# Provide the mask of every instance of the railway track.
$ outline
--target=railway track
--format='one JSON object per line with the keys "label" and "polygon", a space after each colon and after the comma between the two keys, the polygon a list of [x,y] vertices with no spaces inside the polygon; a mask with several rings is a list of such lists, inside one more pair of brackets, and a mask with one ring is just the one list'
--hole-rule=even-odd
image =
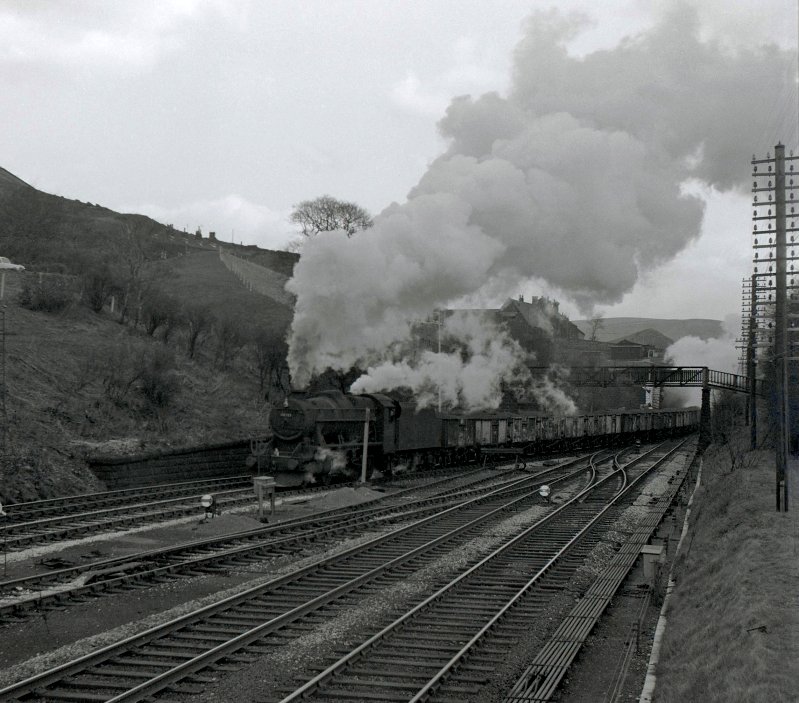
{"label": "railway track", "polygon": [[7,514],[5,518],[6,524],[28,522],[82,512],[87,512],[139,502],[148,502],[154,499],[165,499],[192,496],[219,489],[234,488],[242,488],[251,485],[251,478],[248,474],[231,477],[155,485],[137,488],[92,493],[13,504],[6,504],[4,508]]}
{"label": "railway track", "polygon": [[545,479],[551,486],[585,481],[586,466],[580,465],[563,471],[560,477],[530,475],[417,520],[337,554],[322,558],[284,575],[102,649],[0,691],[1,700],[48,701],[92,700],[115,701],[142,700],[166,688],[192,693],[208,678],[197,672],[221,660],[236,661],[252,652],[272,650],[307,632],[309,615],[316,620],[329,618],[367,594],[382,590],[387,583],[401,582],[408,573],[424,566],[458,545],[463,544],[506,517],[509,511],[523,510],[540,502],[536,489]]}
{"label": "railway track", "polygon": [[540,619],[553,592],[560,592],[618,514],[620,505],[642,480],[680,448],[683,443],[647,453],[597,481],[399,617],[383,629],[330,664],[299,688],[285,691],[280,703],[308,700],[351,702],[374,700],[419,703],[425,701],[456,703],[471,699],[502,665],[510,647],[520,634],[545,624]]}
{"label": "railway track", "polygon": [[[8,505],[4,508],[7,514],[0,522],[0,538],[4,551],[12,552],[31,546],[145,525],[200,513],[199,498],[208,492],[214,495],[221,510],[253,503],[255,499],[252,484],[252,476],[233,477],[152,486]],[[410,475],[406,478],[393,481],[393,485],[425,481],[432,476],[450,476],[464,467],[449,467],[441,470],[428,472],[423,476]],[[280,495],[287,496],[331,490],[331,486],[319,486],[279,490]]]}
{"label": "railway track", "polygon": [[[452,505],[513,481],[514,468],[498,472],[476,469],[459,476],[437,479],[420,486],[412,486],[359,505],[328,510],[303,518],[288,520],[273,525],[214,538],[210,538],[60,569],[0,582],[0,622],[9,616],[20,617],[26,612],[60,606],[69,601],[99,595],[109,591],[118,592],[120,588],[133,588],[144,581],[225,570],[242,563],[300,551],[309,544],[359,532],[369,526],[383,526],[422,518],[446,505]],[[541,472],[540,476],[565,471],[579,459]],[[1,598],[16,596],[5,604]],[[20,593],[29,593],[29,597],[19,598]]]}

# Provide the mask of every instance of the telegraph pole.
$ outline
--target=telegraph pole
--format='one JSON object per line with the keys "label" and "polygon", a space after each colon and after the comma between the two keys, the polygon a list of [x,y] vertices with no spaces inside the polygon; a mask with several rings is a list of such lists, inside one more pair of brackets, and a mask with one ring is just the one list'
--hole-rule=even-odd
{"label": "telegraph pole", "polygon": [[[794,276],[795,247],[796,219],[794,196],[794,161],[799,158],[792,153],[786,158],[784,145],[778,143],[772,159],[768,153],[765,159],[752,159],[754,181],[753,185],[754,255],[755,268],[752,277],[752,299],[755,321],[750,328],[749,344],[755,347],[753,356],[757,354],[757,348],[762,347],[769,355],[774,374],[773,397],[776,425],[775,467],[776,511],[789,510],[789,489],[787,479],[787,469],[790,453],[791,428],[790,417],[790,385],[788,381],[789,362],[793,360],[788,353],[790,333],[799,329],[788,326],[788,289],[798,289]],[[788,169],[790,176],[786,187],[786,162],[790,162]],[[787,236],[790,232],[791,251],[789,256]],[[765,221],[765,229],[760,228],[758,221]],[[790,284],[787,278],[790,263]],[[786,190],[790,203],[786,205]],[[789,227],[787,219],[789,214],[791,218]],[[763,277],[765,285],[758,283]],[[765,193],[765,197],[756,194]]]}
{"label": "telegraph pole", "polygon": [[756,315],[757,293],[757,278],[752,274],[751,281],[751,288],[750,313],[748,321],[749,331],[747,342],[747,374],[749,381],[749,391],[748,395],[749,401],[750,445],[750,450],[754,451],[757,447],[757,406],[756,383],[757,370],[756,361],[756,329],[757,319]]}
{"label": "telegraph pole", "polygon": [[775,209],[776,249],[775,306],[774,363],[778,425],[777,429],[776,472],[777,510],[781,510],[780,488],[784,489],[787,463],[787,454],[786,450],[787,436],[786,398],[788,390],[786,382],[787,360],[787,347],[786,343],[787,331],[786,262],[787,251],[786,247],[785,196],[785,154],[783,144],[778,144],[775,148]]}

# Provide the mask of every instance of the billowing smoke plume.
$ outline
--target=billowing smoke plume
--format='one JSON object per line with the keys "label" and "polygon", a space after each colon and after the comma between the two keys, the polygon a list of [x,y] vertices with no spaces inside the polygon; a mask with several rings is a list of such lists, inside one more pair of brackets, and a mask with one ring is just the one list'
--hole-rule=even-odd
{"label": "billowing smoke plume", "polygon": [[[298,295],[288,357],[294,381],[299,387],[325,368],[372,367],[370,378],[388,374],[386,351],[407,337],[413,321],[486,290],[514,292],[521,281],[537,279],[566,294],[587,311],[593,304],[616,302],[633,287],[640,272],[666,262],[699,234],[704,201],[681,190],[687,178],[697,178],[720,189],[733,187],[743,175],[767,111],[780,93],[773,66],[786,64],[786,56],[776,47],[733,53],[700,38],[694,14],[683,6],[646,34],[581,58],[571,57],[565,47],[580,25],[554,12],[534,15],[516,52],[512,86],[506,98],[495,93],[454,99],[439,126],[451,147],[431,165],[403,204],[391,204],[375,220],[375,227],[349,239],[342,233],[321,236],[307,246],[288,289]],[[403,366],[409,384],[421,386],[441,360],[425,358],[420,366]],[[471,392],[461,387],[456,394],[466,397]]]}
{"label": "billowing smoke plume", "polygon": [[503,387],[525,400],[536,400],[540,407],[558,414],[574,412],[574,403],[545,379],[534,383],[527,365],[534,362],[518,343],[497,327],[485,316],[472,311],[448,316],[442,321],[441,336],[444,352],[422,351],[416,358],[405,349],[393,349],[393,356],[372,367],[351,386],[354,393],[385,391],[400,387],[412,389],[419,407],[434,406],[440,401],[443,408],[457,407],[468,408],[497,408],[502,400]]}

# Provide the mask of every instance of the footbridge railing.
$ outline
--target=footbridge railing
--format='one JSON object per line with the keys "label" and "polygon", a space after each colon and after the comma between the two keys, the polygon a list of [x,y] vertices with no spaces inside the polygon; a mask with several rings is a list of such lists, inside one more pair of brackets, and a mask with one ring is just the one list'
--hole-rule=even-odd
{"label": "footbridge railing", "polygon": [[725,390],[746,393],[752,392],[751,383],[754,383],[754,392],[758,395],[765,395],[765,383],[760,379],[751,379],[747,376],[720,371],[698,366],[604,366],[598,367],[580,366],[548,367],[529,367],[533,375],[546,375],[555,376],[575,386],[601,387],[620,386],[689,387]]}

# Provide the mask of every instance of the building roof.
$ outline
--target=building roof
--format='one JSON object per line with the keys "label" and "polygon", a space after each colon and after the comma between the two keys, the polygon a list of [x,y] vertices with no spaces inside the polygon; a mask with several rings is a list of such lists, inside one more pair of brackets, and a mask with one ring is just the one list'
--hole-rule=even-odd
{"label": "building roof", "polygon": [[660,332],[652,328],[648,328],[632,334],[612,341],[611,343],[616,345],[623,344],[635,344],[645,346],[649,346],[659,350],[665,350],[675,342]]}
{"label": "building roof", "polygon": [[569,321],[568,317],[559,311],[559,302],[542,297],[533,297],[529,303],[520,298],[516,299],[508,299],[500,309],[500,315],[505,316],[512,313],[519,314],[527,323],[530,327],[543,329],[554,337],[584,338],[584,333],[575,325]]}

